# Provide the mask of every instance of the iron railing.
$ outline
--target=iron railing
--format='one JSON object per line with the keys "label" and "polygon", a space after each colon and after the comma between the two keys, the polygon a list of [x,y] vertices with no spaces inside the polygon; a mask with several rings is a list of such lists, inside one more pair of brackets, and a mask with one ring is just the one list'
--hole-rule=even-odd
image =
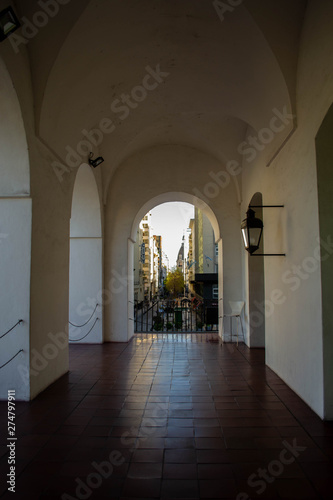
{"label": "iron railing", "polygon": [[180,297],[179,299],[173,300],[158,299],[151,302],[136,302],[134,305],[134,330],[136,333],[147,332],[173,333],[176,332],[210,332],[218,330],[218,301],[193,299],[191,300],[185,297]]}

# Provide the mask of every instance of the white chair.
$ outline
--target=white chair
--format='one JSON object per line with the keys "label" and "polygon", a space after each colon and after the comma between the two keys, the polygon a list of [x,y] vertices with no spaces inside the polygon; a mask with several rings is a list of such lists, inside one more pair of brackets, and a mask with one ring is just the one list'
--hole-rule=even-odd
{"label": "white chair", "polygon": [[[240,322],[243,335],[243,341],[244,339],[244,334],[243,327],[241,319],[241,315],[244,305],[244,301],[229,301],[229,303],[231,311],[229,314],[224,314],[224,317],[230,317],[230,325],[231,343],[232,341],[233,332],[232,323],[232,319],[233,317],[238,318]],[[237,326],[237,347],[239,338],[238,333],[238,322],[236,318]]]}

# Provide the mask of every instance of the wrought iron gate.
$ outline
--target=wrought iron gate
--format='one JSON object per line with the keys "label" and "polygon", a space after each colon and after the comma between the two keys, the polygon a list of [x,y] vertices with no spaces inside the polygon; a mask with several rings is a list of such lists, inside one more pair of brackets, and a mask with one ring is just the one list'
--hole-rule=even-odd
{"label": "wrought iron gate", "polygon": [[160,300],[150,303],[136,303],[134,309],[134,329],[135,333],[150,332],[170,333],[179,332],[210,332],[218,330],[218,301],[209,300],[199,300],[195,298],[191,300],[184,297],[176,300]]}

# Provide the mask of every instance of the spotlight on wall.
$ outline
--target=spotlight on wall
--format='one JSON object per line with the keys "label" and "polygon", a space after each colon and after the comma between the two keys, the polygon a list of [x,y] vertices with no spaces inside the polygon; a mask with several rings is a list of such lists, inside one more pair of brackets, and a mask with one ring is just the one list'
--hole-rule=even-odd
{"label": "spotlight on wall", "polygon": [[263,223],[261,219],[255,217],[255,212],[252,208],[281,208],[285,205],[265,205],[253,206],[249,205],[247,213],[247,217],[242,222],[241,229],[245,248],[251,256],[285,256],[285,254],[257,254],[255,253],[259,248],[262,235],[263,231]]}
{"label": "spotlight on wall", "polygon": [[89,156],[89,164],[95,168],[104,162],[104,159],[102,157],[98,157],[95,159],[93,159],[93,153],[91,152]]}
{"label": "spotlight on wall", "polygon": [[0,43],[4,40],[20,27],[20,23],[12,7],[8,7],[0,12]]}

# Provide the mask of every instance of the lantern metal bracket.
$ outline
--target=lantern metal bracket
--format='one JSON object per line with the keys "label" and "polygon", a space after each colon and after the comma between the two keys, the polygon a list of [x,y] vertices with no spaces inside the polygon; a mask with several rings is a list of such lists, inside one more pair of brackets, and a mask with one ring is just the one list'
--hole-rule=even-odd
{"label": "lantern metal bracket", "polygon": [[250,256],[286,256],[286,254],[284,253],[264,254],[250,253]]}
{"label": "lantern metal bracket", "polygon": [[[284,208],[284,205],[253,205],[249,204],[248,208],[250,209],[257,208]],[[284,253],[280,253],[264,254],[250,253],[250,256],[286,256],[286,254]]]}
{"label": "lantern metal bracket", "polygon": [[247,207],[250,208],[284,208],[284,205],[251,205],[251,204]]}

